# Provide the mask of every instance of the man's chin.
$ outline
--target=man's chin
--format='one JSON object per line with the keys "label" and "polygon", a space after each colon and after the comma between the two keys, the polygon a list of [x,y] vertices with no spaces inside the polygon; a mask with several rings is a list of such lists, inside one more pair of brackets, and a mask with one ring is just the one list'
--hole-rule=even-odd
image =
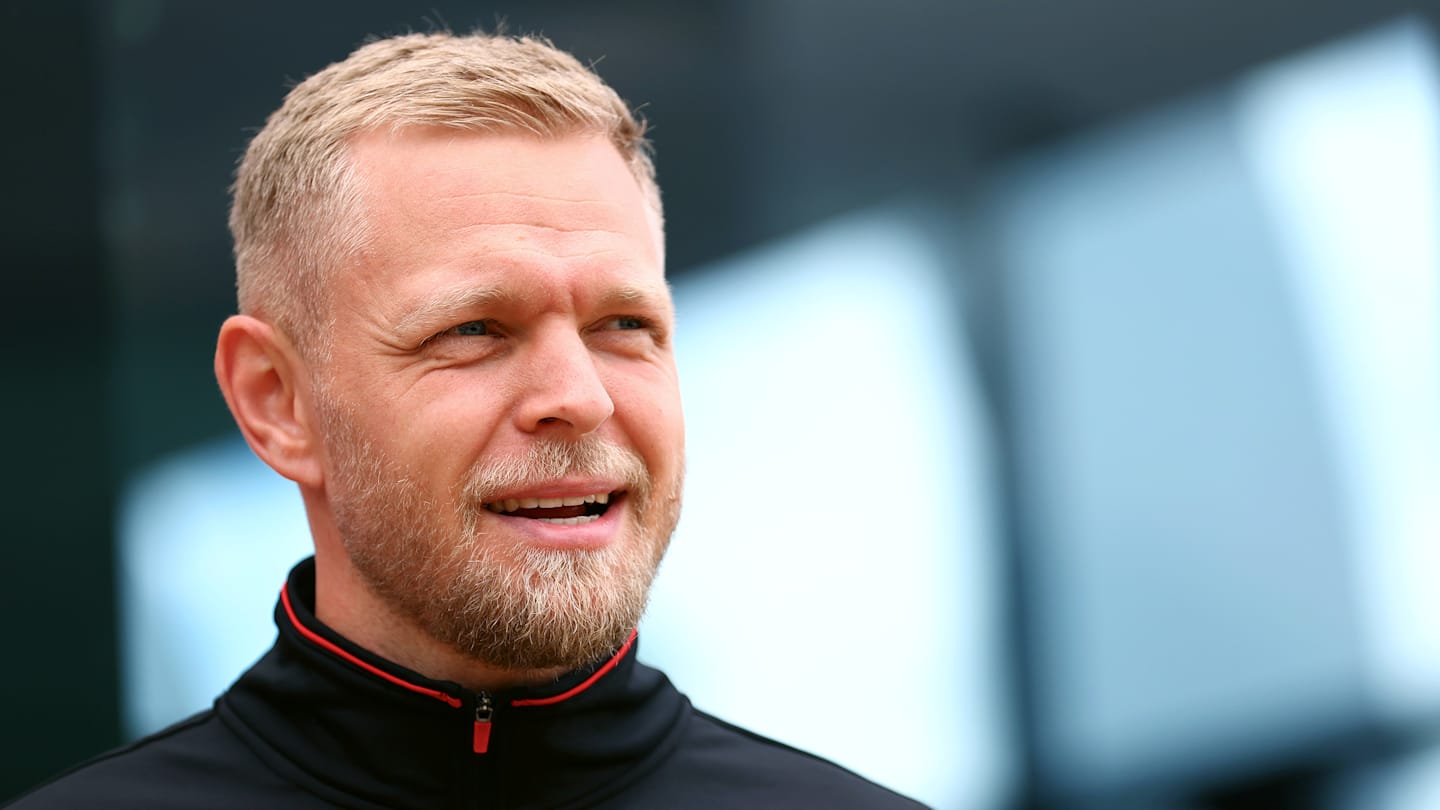
{"label": "man's chin", "polygon": [[503,670],[523,676],[543,673],[552,677],[567,672],[588,667],[612,657],[623,645],[636,626],[632,625],[588,640],[568,636],[558,645],[543,636],[521,643],[510,640],[502,646],[478,645],[471,647],[455,647],[457,652],[488,667]]}
{"label": "man's chin", "polygon": [[426,601],[405,606],[431,636],[463,654],[491,666],[513,670],[571,669],[608,656],[622,645],[642,615],[656,566],[651,554],[621,541],[596,549],[568,546],[558,548],[524,542],[506,545],[503,554],[492,544],[488,554],[453,572],[447,587],[432,592]]}

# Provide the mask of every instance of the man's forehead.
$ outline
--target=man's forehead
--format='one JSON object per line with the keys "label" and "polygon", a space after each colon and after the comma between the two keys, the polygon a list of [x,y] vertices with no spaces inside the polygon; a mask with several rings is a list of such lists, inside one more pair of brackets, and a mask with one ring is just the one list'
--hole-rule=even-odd
{"label": "man's forehead", "polygon": [[663,252],[663,239],[659,222],[635,178],[614,145],[599,135],[580,134],[551,139],[512,133],[483,133],[427,127],[369,132],[352,139],[352,159],[367,217],[375,224],[400,223],[408,230],[486,226],[529,227],[555,232],[634,231],[642,221],[647,234],[658,238]]}
{"label": "man's forehead", "polygon": [[430,191],[449,189],[468,177],[456,173],[457,160],[474,171],[467,179],[484,181],[492,190],[514,192],[535,188],[551,191],[569,190],[574,197],[583,197],[587,186],[583,177],[577,177],[574,170],[581,169],[587,174],[629,179],[639,192],[639,186],[619,150],[602,135],[587,133],[543,137],[521,132],[480,132],[448,128],[411,126],[390,130],[373,130],[353,136],[348,143],[351,161],[363,176],[405,181]]}
{"label": "man's forehead", "polygon": [[399,326],[432,326],[448,317],[495,307],[530,310],[575,308],[577,312],[623,304],[659,314],[674,312],[663,270],[663,237],[646,197],[614,145],[604,138],[590,137],[544,140],[529,136],[482,134],[429,129],[374,134],[356,141],[355,156],[371,238],[360,268],[357,292]]}

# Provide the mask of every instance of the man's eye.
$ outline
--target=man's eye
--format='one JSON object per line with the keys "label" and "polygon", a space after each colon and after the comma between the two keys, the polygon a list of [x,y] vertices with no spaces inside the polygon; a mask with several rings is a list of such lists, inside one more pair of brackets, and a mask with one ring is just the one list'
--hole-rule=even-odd
{"label": "man's eye", "polygon": [[490,329],[488,325],[485,321],[470,321],[454,327],[449,331],[454,334],[464,336],[485,336],[490,334]]}
{"label": "man's eye", "polygon": [[645,319],[634,316],[618,316],[610,320],[609,324],[610,328],[621,330],[635,330],[648,328],[649,324]]}

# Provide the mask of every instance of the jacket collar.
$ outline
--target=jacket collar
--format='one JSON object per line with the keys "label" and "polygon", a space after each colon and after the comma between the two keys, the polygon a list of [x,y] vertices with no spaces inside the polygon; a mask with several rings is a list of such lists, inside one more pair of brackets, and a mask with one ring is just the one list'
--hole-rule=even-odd
{"label": "jacket collar", "polygon": [[612,656],[569,674],[548,686],[477,695],[454,683],[429,679],[353,644],[314,618],[314,562],[307,559],[292,571],[275,612],[280,634],[274,647],[216,705],[220,715],[275,771],[317,794],[353,805],[356,800],[379,807],[416,806],[553,806],[606,795],[644,774],[675,746],[689,704],[657,670],[638,664],[635,635]]}

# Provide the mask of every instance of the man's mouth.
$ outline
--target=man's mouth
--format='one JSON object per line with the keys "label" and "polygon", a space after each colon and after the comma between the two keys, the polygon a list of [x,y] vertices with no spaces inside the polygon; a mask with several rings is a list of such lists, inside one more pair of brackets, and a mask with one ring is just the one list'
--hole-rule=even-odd
{"label": "man's mouth", "polygon": [[618,498],[622,492],[570,496],[559,498],[533,498],[505,499],[483,504],[488,511],[507,516],[527,518],[558,525],[579,525],[595,521],[608,510],[612,498]]}

